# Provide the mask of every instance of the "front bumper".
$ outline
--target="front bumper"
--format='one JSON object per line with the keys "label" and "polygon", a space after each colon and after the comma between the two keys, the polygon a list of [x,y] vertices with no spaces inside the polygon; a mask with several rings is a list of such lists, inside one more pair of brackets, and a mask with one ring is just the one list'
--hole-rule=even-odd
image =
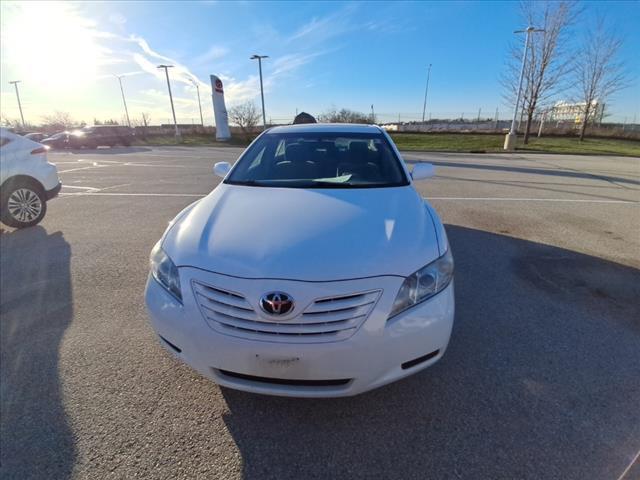
{"label": "front bumper", "polygon": [[45,192],[46,198],[46,200],[50,200],[58,195],[61,190],[62,186],[62,182],[58,182],[58,184],[53,188]]}
{"label": "front bumper", "polygon": [[[453,283],[437,295],[387,321],[387,317],[403,279],[392,276],[333,282],[305,282],[281,280],[241,279],[184,267],[179,269],[184,305],[180,304],[150,276],[146,287],[146,303],[152,325],[167,350],[205,376],[226,387],[262,394],[302,397],[334,397],[355,395],[381,386],[420,371],[438,361],[446,350],[452,329],[454,313],[454,288]],[[282,290],[297,298],[318,298],[323,296],[380,289],[382,293],[373,311],[352,336],[340,341],[298,343],[250,339],[217,332],[205,321],[190,285],[195,280],[236,292],[242,292],[253,304],[265,292]]]}

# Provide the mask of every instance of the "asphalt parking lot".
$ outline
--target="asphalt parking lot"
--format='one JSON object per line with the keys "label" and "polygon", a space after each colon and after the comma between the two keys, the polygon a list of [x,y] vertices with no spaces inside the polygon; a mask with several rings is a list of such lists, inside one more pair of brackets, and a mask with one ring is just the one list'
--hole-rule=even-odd
{"label": "asphalt parking lot", "polygon": [[175,214],[218,184],[211,170],[215,161],[233,161],[241,150],[233,148],[136,147],[50,154],[65,185],[40,226],[21,231],[4,228],[1,234],[1,477],[6,478],[249,478],[626,479],[640,479],[640,159],[580,156],[406,153],[408,163],[425,158],[435,164],[437,177],[420,184],[420,192],[432,202],[446,224],[456,262],[456,318],[450,348],[440,363],[410,378],[357,397],[327,400],[306,400],[258,396],[219,388],[163,352],[147,322],[143,301],[149,252]]}

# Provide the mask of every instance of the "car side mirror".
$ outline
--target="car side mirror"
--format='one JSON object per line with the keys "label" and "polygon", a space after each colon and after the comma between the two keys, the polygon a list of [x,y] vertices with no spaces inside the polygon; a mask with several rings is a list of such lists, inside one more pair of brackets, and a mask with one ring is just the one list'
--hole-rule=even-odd
{"label": "car side mirror", "polygon": [[411,174],[413,180],[420,180],[429,178],[435,176],[435,170],[433,165],[429,163],[417,163],[414,167]]}
{"label": "car side mirror", "polygon": [[218,176],[219,177],[223,178],[227,175],[231,168],[231,167],[230,163],[226,162],[216,162],[213,169],[214,174]]}

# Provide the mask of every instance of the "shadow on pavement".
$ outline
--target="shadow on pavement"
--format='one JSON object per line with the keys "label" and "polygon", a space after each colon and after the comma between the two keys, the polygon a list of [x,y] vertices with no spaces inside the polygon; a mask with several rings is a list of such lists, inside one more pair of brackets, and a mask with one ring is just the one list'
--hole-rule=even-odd
{"label": "shadow on pavement", "polygon": [[491,478],[618,478],[640,446],[640,308],[640,270],[555,247],[448,224],[447,229],[456,262],[456,320],[449,349],[440,364],[399,382],[353,398],[318,400],[267,397],[222,389],[230,412],[223,418],[242,456],[244,478],[463,478],[468,479]]}
{"label": "shadow on pavement", "polygon": [[66,478],[70,476],[76,456],[73,434],[67,420],[63,405],[60,377],[58,369],[60,343],[66,329],[72,320],[72,292],[70,274],[71,249],[61,232],[49,233],[39,225],[25,230],[3,231],[0,240],[0,333],[1,345],[0,402],[2,413],[0,421],[0,473],[2,478]]}
{"label": "shadow on pavement", "polygon": [[452,162],[433,160],[409,159],[405,158],[405,162],[409,165],[427,161],[436,166],[441,166],[459,168],[465,168],[495,171],[503,171],[528,174],[533,174],[562,177],[588,179],[597,180],[634,185],[640,185],[640,181],[634,180],[629,178],[610,176],[577,171],[554,169],[546,169],[525,167],[477,164],[461,162]]}

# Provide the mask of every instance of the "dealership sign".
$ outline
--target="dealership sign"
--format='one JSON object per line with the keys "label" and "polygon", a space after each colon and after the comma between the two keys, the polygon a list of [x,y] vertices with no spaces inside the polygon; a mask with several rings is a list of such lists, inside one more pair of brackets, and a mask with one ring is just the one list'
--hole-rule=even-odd
{"label": "dealership sign", "polygon": [[224,98],[223,84],[220,78],[215,75],[210,75],[212,90],[212,98],[216,128],[216,140],[222,141],[227,140],[231,137],[229,128],[228,115],[225,105]]}

